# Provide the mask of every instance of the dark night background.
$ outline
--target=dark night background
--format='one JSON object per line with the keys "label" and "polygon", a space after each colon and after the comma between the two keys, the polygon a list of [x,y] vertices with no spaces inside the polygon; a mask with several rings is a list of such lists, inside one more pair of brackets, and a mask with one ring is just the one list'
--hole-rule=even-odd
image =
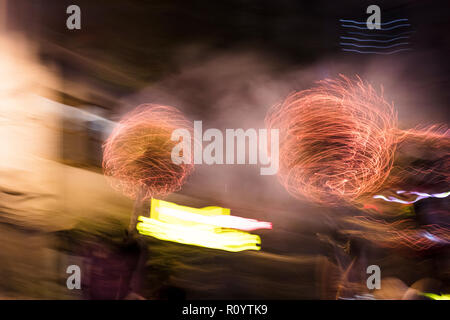
{"label": "dark night background", "polygon": [[[19,0],[8,3],[8,25],[22,30],[41,45],[42,57],[61,66],[68,79],[81,75],[97,79],[96,85],[115,98],[136,91],[169,75],[177,74],[182,66],[180,60],[189,63],[208,60],[211,56],[249,50],[265,56],[277,64],[280,70],[309,65],[328,57],[346,57],[356,66],[362,65],[374,56],[340,52],[339,39],[343,29],[339,26],[339,19],[367,20],[366,7],[373,3],[369,1],[250,1],[238,0],[216,1],[64,1],[39,0],[23,1]],[[413,44],[415,50],[431,52],[433,59],[413,66],[404,77],[409,78],[420,77],[422,82],[433,81],[430,89],[447,98],[449,63],[447,58],[450,50],[449,35],[449,5],[447,1],[377,1],[382,11],[382,22],[399,18],[409,18],[414,33]],[[66,15],[65,10],[69,4],[78,4],[82,10],[82,30],[72,31],[65,27]],[[437,69],[429,81],[419,75],[430,69]],[[195,46],[201,48],[179,58],[188,48]],[[102,102],[106,108],[113,102]],[[198,112],[205,112],[206,103]]]}

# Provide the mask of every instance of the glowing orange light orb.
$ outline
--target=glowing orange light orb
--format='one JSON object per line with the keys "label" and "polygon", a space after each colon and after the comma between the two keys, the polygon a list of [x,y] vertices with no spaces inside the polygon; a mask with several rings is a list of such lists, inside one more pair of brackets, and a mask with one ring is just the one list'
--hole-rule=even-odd
{"label": "glowing orange light orb", "polygon": [[157,195],[161,196],[179,190],[184,183],[187,177],[193,170],[193,160],[188,164],[183,163],[178,165],[172,162],[171,155],[172,149],[179,141],[170,141],[173,130],[182,128],[190,131],[192,136],[192,125],[179,110],[173,107],[150,104],[143,104],[123,117],[104,144],[103,167],[105,175],[111,178],[109,180],[113,188],[134,199],[138,197],[145,199]]}
{"label": "glowing orange light orb", "polygon": [[393,107],[369,85],[358,79],[352,80],[342,76],[336,80],[322,80],[314,88],[290,94],[283,102],[273,107],[266,116],[266,124],[268,129],[280,129],[280,166],[278,174],[279,179],[289,193],[298,198],[306,198],[322,204],[335,205],[353,201],[365,194],[374,192],[383,184],[392,167],[396,140],[394,132],[397,122]]}

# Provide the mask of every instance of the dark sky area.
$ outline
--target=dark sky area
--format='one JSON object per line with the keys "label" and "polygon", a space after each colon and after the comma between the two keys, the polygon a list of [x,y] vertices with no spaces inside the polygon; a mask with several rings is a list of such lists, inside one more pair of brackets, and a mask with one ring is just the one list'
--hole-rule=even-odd
{"label": "dark sky area", "polygon": [[[366,8],[373,1],[270,1],[266,0],[188,1],[115,1],[99,0],[95,1],[37,0],[28,1],[16,0],[8,3],[8,24],[23,30],[40,45],[43,57],[61,66],[65,76],[69,78],[79,73],[85,78],[97,78],[97,85],[115,97],[128,94],[170,75],[177,74],[186,62],[200,62],[219,54],[241,51],[250,51],[263,55],[272,62],[277,62],[280,69],[312,64],[326,57],[351,59],[353,65],[363,64],[374,56],[342,52],[338,41],[343,29],[339,24],[339,19],[367,20]],[[448,82],[450,41],[447,33],[450,29],[449,6],[447,1],[404,1],[377,1],[382,11],[382,21],[404,18],[409,18],[414,34],[412,46],[415,52],[422,50],[431,51],[434,61],[439,63],[438,71],[433,75],[438,87],[436,91],[444,92]],[[82,12],[82,29],[74,31],[67,30],[65,23],[67,16],[65,10],[70,3],[79,5]],[[195,53],[180,58],[188,47],[196,47]],[[428,68],[424,60],[422,65],[414,65],[415,69]],[[410,70],[411,77],[421,70]],[[396,59],[404,57],[397,54]]]}

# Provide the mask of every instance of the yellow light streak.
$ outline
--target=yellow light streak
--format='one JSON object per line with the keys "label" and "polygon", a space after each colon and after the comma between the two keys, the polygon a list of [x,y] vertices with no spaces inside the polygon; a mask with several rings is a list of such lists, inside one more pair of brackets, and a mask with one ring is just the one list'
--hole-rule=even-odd
{"label": "yellow light streak", "polygon": [[246,250],[260,250],[261,241],[259,236],[245,232],[231,229],[224,229],[209,225],[197,225],[193,226],[175,225],[159,221],[155,219],[140,216],[137,228],[140,234],[154,237],[161,240],[177,242],[184,244],[193,245],[235,252]]}
{"label": "yellow light streak", "polygon": [[259,228],[269,228],[270,223],[256,220],[230,216],[230,209],[219,207],[194,208],[180,205],[152,198],[151,205],[150,218],[141,216],[138,218],[139,222],[136,227],[140,234],[154,237],[161,240],[169,241],[198,246],[235,252],[246,250],[260,250],[261,240],[259,236],[235,229],[236,228],[247,230],[251,230]]}

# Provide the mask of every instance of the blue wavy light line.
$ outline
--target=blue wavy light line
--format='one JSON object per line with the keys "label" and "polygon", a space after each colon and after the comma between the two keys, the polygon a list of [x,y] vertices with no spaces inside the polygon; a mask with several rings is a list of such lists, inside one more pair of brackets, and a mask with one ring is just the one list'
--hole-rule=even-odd
{"label": "blue wavy light line", "polygon": [[410,43],[406,42],[391,45],[387,46],[377,46],[365,45],[361,45],[350,43],[342,43],[341,41],[340,45],[344,45],[353,46],[360,48],[376,48],[385,49],[394,47],[402,45],[406,45]]}
{"label": "blue wavy light line", "polygon": [[361,39],[349,37],[347,37],[342,36],[339,38],[349,40],[353,40],[363,42],[375,42],[386,43],[394,41],[400,39],[406,39],[410,37],[408,36],[399,37],[387,40],[368,39]]}
{"label": "blue wavy light line", "polygon": [[396,35],[377,34],[367,34],[359,32],[347,32],[348,34],[352,34],[365,36],[370,37],[395,37],[400,36],[406,34],[410,34],[414,32],[412,31],[407,31]]}
{"label": "blue wavy light line", "polygon": [[379,54],[388,55],[403,51],[412,50],[408,48],[395,50],[390,52],[383,52],[365,51],[361,51],[354,49],[347,49],[343,48],[342,51],[355,52],[363,54]]}
{"label": "blue wavy light line", "polygon": [[[399,25],[388,28],[383,28],[378,30],[390,30],[402,27],[410,26],[410,24],[401,24],[403,25]],[[362,30],[371,30],[366,27],[360,27],[352,25],[346,25],[342,24],[343,27],[354,28]]]}
{"label": "blue wavy light line", "polygon": [[[409,20],[405,18],[403,19],[399,19],[388,22],[382,23],[379,24],[381,25],[387,25],[397,22],[403,21],[407,21]],[[343,22],[348,22],[357,24],[361,24],[362,25],[368,23],[366,22],[360,22],[352,20],[349,20],[341,19],[338,21]]]}

